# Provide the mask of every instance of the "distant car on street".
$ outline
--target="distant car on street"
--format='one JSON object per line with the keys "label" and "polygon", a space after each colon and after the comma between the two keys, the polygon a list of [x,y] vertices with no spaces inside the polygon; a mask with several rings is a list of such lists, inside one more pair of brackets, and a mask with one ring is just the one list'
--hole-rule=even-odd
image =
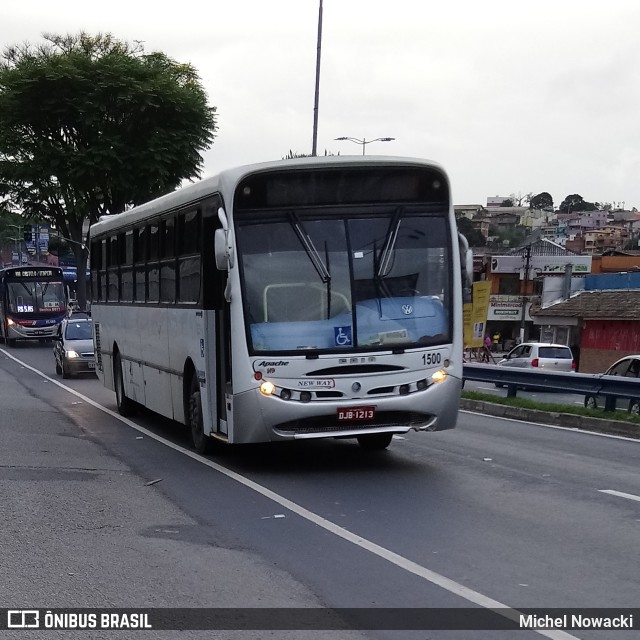
{"label": "distant car on street", "polygon": [[497,366],[503,366],[533,369],[541,369],[553,371],[561,371],[568,372],[575,371],[575,363],[571,349],[565,345],[549,343],[525,342],[515,347],[501,360],[497,364]]}
{"label": "distant car on street", "polygon": [[[624,409],[633,414],[640,415],[640,355],[629,355],[618,360],[605,371],[603,375],[619,376],[638,380],[638,398],[616,398],[616,409]],[[585,407],[592,408],[605,407],[605,396],[596,394],[586,395],[584,401]]]}
{"label": "distant car on street", "polygon": [[68,378],[73,374],[90,372],[95,374],[95,358],[93,340],[93,325],[92,320],[88,315],[81,313],[75,313],[63,320],[59,328],[53,352],[55,359],[56,373],[64,378]]}

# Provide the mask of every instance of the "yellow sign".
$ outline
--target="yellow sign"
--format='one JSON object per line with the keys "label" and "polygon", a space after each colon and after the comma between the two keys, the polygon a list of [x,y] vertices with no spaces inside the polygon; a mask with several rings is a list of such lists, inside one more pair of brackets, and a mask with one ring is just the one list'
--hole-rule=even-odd
{"label": "yellow sign", "polygon": [[491,285],[490,281],[473,282],[472,291],[472,303],[463,304],[463,324],[464,342],[465,348],[475,348],[482,347],[485,334],[489,305]]}

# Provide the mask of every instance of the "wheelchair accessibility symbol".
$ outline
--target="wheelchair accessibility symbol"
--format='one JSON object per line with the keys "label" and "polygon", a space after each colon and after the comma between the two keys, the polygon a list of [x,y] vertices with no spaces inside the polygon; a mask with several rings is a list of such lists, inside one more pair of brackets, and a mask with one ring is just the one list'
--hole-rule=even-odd
{"label": "wheelchair accessibility symbol", "polygon": [[343,327],[334,327],[334,332],[335,344],[338,346],[348,346],[352,344],[351,330],[351,326],[345,326]]}

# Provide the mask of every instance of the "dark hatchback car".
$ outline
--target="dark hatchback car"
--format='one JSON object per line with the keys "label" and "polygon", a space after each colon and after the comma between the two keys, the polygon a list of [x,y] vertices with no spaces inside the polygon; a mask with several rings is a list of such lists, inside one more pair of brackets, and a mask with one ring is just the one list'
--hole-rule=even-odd
{"label": "dark hatchback car", "polygon": [[[638,398],[616,398],[616,409],[622,409],[636,415],[640,415],[640,355],[629,355],[617,361],[606,370],[603,375],[614,376],[621,376],[632,379],[636,379],[638,384]],[[591,408],[605,407],[605,396],[592,394],[585,396],[584,406]]]}
{"label": "dark hatchback car", "polygon": [[93,326],[92,319],[84,314],[74,314],[62,321],[59,328],[54,351],[56,373],[67,379],[71,374],[84,373],[95,373],[95,360],[93,340]]}

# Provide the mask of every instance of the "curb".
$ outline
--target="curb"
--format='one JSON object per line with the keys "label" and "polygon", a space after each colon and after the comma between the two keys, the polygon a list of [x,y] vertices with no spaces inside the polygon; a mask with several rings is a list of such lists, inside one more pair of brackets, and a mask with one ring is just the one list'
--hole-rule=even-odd
{"label": "curb", "polygon": [[551,424],[563,427],[640,439],[640,426],[626,422],[589,417],[559,412],[550,412],[532,409],[527,409],[500,404],[461,398],[459,408],[487,415],[530,422]]}

